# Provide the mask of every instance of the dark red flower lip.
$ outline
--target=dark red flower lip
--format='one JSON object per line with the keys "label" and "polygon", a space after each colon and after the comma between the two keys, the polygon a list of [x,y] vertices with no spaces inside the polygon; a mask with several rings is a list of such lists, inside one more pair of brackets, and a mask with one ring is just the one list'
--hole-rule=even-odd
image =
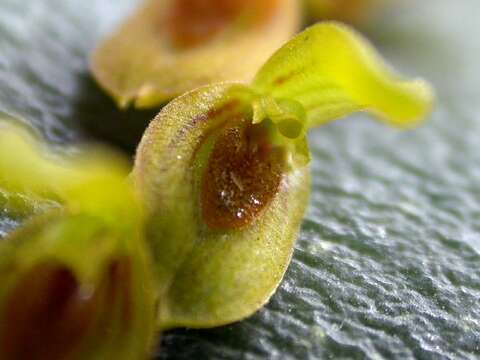
{"label": "dark red flower lip", "polygon": [[109,262],[96,287],[89,289],[81,284],[71,269],[64,265],[53,262],[44,262],[34,266],[22,274],[7,297],[2,310],[3,314],[0,326],[0,359],[5,360],[64,360],[70,358],[89,341],[96,341],[108,335],[113,322],[118,323],[115,319],[120,319],[121,331],[128,329],[133,317],[132,288],[132,271],[131,262],[128,257],[118,257]]}

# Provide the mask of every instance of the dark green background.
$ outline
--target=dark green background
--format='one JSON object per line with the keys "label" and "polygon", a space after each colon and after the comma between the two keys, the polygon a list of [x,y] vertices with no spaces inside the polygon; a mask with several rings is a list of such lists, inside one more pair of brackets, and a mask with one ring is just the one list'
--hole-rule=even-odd
{"label": "dark green background", "polygon": [[[404,4],[368,26],[366,33],[389,59],[406,74],[423,76],[435,84],[439,98],[434,115],[421,129],[400,133],[358,115],[316,130],[311,135],[314,181],[311,205],[305,220],[292,263],[282,285],[267,307],[242,323],[207,331],[179,330],[164,334],[158,359],[261,359],[265,358],[282,359],[472,359],[480,357],[480,2],[476,0],[398,0]],[[87,139],[105,140],[130,152],[152,113],[120,113],[91,80],[87,66],[88,57],[95,43],[135,4],[134,0],[0,0],[0,110],[24,120],[55,145],[72,144]],[[7,216],[0,211],[0,237],[21,220]]]}

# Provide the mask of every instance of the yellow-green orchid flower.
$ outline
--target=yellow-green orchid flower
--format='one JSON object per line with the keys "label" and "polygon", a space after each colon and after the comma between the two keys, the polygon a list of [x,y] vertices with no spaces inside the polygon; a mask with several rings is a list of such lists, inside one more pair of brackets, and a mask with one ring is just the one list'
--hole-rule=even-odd
{"label": "yellow-green orchid flower", "polygon": [[138,149],[132,178],[146,206],[149,219],[148,237],[154,252],[161,302],[158,323],[163,328],[182,326],[207,327],[229,323],[247,317],[262,306],[275,291],[288,265],[303,215],[308,202],[310,175],[308,161],[310,156],[306,139],[308,130],[357,111],[364,111],[388,124],[403,128],[413,127],[428,115],[432,107],[433,95],[430,86],[421,80],[406,81],[391,71],[368,42],[360,35],[342,24],[326,22],[308,29],[286,44],[271,57],[250,83],[222,83],[205,86],[187,93],[168,104],[148,128]]}
{"label": "yellow-green orchid flower", "polygon": [[[125,179],[127,168],[119,158],[99,149],[91,150],[70,158],[59,157],[24,131],[2,124],[0,128],[0,187],[6,191],[22,193],[33,202],[37,199],[54,198],[61,205],[35,216],[0,242],[0,272],[2,280],[0,287],[0,358],[4,360],[31,359],[59,360],[72,359],[146,359],[150,353],[155,328],[154,321],[156,294],[152,276],[150,258],[145,244],[143,212],[131,185]],[[20,212],[24,207],[23,203],[9,204]]]}

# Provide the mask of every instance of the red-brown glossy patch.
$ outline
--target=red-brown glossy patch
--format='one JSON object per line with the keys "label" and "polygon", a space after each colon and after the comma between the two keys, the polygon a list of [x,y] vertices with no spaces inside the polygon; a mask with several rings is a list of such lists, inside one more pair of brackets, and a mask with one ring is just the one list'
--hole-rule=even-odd
{"label": "red-brown glossy patch", "polygon": [[105,270],[95,291],[95,300],[97,305],[94,324],[86,342],[92,347],[98,346],[102,346],[106,339],[117,340],[123,336],[130,328],[134,315],[134,295],[132,292],[133,271],[131,259],[127,257],[119,257],[110,261]]}
{"label": "red-brown glossy patch", "polygon": [[240,16],[244,16],[249,25],[254,25],[267,20],[273,13],[277,5],[279,0],[174,0],[171,10],[167,17],[167,27],[173,42],[176,47],[181,48],[187,48],[203,44],[230,25]]}
{"label": "red-brown glossy patch", "polygon": [[6,360],[53,360],[68,359],[70,355],[80,344],[91,323],[94,308],[92,298],[84,297],[77,281],[73,274],[66,268],[60,265],[48,264],[39,264],[23,275],[21,277],[6,301],[0,334],[1,344],[1,359]]}
{"label": "red-brown glossy patch", "polygon": [[284,155],[282,150],[271,145],[265,132],[259,126],[252,126],[248,120],[242,119],[234,125],[223,130],[216,141],[208,162],[207,168],[203,176],[201,196],[202,214],[203,220],[212,229],[237,229],[248,225],[257,218],[273,199],[278,192],[284,168]]}
{"label": "red-brown glossy patch", "polygon": [[[121,257],[111,261],[103,274],[97,287],[88,292],[81,287],[74,275],[69,269],[62,265],[47,263],[37,265],[22,275],[6,300],[0,327],[0,359],[5,360],[66,360],[72,358],[86,343],[95,344],[126,330],[129,326],[133,316],[132,289],[132,272],[130,258]],[[113,324],[119,328],[113,335]],[[122,327],[117,326],[120,318]]]}
{"label": "red-brown glossy patch", "polygon": [[107,293],[109,298],[106,302],[108,304],[118,304],[119,314],[125,329],[128,328],[133,317],[133,299],[134,295],[132,292],[132,280],[133,282],[132,265],[129,258],[123,257],[124,258],[119,258],[111,262],[108,268],[105,278],[105,285],[107,289]]}

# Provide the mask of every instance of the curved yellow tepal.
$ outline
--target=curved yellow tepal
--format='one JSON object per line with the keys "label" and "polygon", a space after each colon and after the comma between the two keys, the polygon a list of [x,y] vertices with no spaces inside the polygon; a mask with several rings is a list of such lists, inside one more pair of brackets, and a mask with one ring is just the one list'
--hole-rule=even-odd
{"label": "curved yellow tepal", "polygon": [[118,155],[103,148],[90,148],[70,157],[60,156],[25,130],[5,121],[0,128],[0,190],[24,194],[34,201],[49,199],[64,203],[74,209],[102,215],[109,214],[113,211],[130,212],[139,208],[130,185],[125,179],[128,174],[127,162]]}
{"label": "curved yellow tepal", "polygon": [[257,92],[278,99],[286,99],[300,103],[305,107],[307,127],[313,127],[357,111],[366,111],[392,125],[400,127],[412,127],[427,116],[431,111],[434,95],[431,86],[422,80],[404,80],[389,68],[369,42],[353,29],[339,23],[327,22],[312,27],[303,32],[275,53],[259,72],[252,85]]}

